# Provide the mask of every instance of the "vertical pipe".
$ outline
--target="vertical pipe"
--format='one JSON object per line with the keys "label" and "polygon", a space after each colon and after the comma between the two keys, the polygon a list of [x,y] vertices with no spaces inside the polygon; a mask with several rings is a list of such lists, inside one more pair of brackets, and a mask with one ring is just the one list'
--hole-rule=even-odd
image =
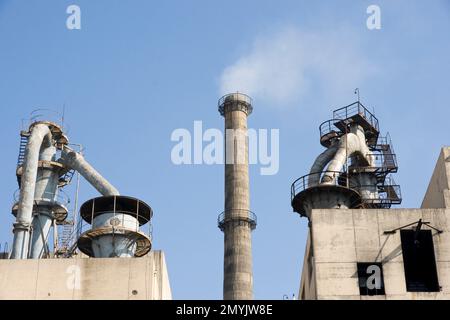
{"label": "vertical pipe", "polygon": [[[56,202],[58,191],[59,169],[58,167],[48,166],[50,167],[43,166],[38,168],[34,198],[36,203],[42,202],[41,204],[35,205],[33,221],[33,228],[35,232],[32,237],[31,242],[31,247],[30,258],[35,259],[42,258],[48,247],[48,241],[54,218],[53,214],[52,207]],[[53,146],[42,146],[40,153],[39,160],[48,162],[55,161],[56,153],[56,148]]]}
{"label": "vertical pipe", "polygon": [[26,259],[28,256],[30,229],[31,225],[37,174],[38,168],[39,152],[43,142],[46,137],[50,142],[51,138],[51,133],[49,127],[43,124],[37,124],[31,129],[31,133],[26,148],[23,166],[23,173],[21,179],[21,189],[17,215],[13,230],[14,235],[13,246],[11,257],[13,259]]}
{"label": "vertical pipe", "polygon": [[73,229],[76,229],[76,238],[78,238],[81,233],[81,225],[79,229],[78,226],[78,200],[79,196],[80,180],[80,176],[79,172],[76,172],[76,189],[74,205],[73,210],[73,225]]}
{"label": "vertical pipe", "polygon": [[33,230],[31,246],[31,251],[29,257],[32,259],[39,259],[45,256],[44,254],[47,254],[48,242],[51,227],[53,222],[51,211],[45,208],[39,208],[39,211],[35,213],[32,224],[33,226]]}

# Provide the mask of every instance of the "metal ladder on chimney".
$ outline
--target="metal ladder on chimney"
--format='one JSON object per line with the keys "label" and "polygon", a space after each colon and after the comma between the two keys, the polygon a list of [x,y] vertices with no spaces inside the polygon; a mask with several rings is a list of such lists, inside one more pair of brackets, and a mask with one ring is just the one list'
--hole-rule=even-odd
{"label": "metal ladder on chimney", "polygon": [[17,166],[22,166],[24,161],[26,148],[30,134],[29,132],[25,131],[21,131],[20,136],[20,142],[19,153],[18,157]]}
{"label": "metal ladder on chimney", "polygon": [[[17,163],[17,168],[21,167],[23,165],[25,157],[26,148],[29,139],[30,133],[26,131],[21,131],[20,134],[20,140],[19,153]],[[21,175],[17,174],[17,181],[20,189],[21,185]]]}

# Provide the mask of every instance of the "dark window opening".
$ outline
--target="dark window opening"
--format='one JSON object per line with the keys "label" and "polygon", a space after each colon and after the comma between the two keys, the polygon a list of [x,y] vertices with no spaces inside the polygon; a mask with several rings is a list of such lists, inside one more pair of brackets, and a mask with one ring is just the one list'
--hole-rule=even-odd
{"label": "dark window opening", "polygon": [[382,263],[370,262],[368,263],[357,263],[358,275],[360,295],[365,296],[385,295],[384,280],[382,267]]}
{"label": "dark window opening", "polygon": [[430,230],[419,230],[418,232],[415,230],[401,230],[401,238],[404,267],[406,284],[408,292],[436,292],[440,291],[440,288],[438,280],[432,233]]}

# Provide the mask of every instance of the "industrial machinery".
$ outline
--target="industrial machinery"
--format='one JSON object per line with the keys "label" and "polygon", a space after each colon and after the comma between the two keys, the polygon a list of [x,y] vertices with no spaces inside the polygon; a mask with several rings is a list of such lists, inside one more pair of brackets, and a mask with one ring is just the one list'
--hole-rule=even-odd
{"label": "industrial machinery", "polygon": [[[21,131],[20,147],[16,174],[19,188],[11,211],[16,218],[13,230],[14,236],[11,259],[36,259],[54,257],[70,257],[77,249],[91,257],[126,257],[143,256],[151,250],[150,236],[139,230],[141,226],[150,222],[153,213],[151,207],[137,199],[120,195],[118,190],[94,169],[85,159],[81,152],[73,150],[65,133],[62,118],[50,121],[42,109],[32,112],[29,128]],[[84,223],[77,223],[79,230],[75,230],[75,220],[67,221],[69,202],[62,189],[70,183],[75,172],[85,178],[102,196],[88,201],[82,206],[80,211],[82,219],[92,225],[91,230],[83,230]],[[66,238],[63,247],[58,246],[58,225],[63,227],[63,234]],[[53,226],[54,251],[50,250],[49,240]],[[78,235],[79,239],[68,239]]]}
{"label": "industrial machinery", "polygon": [[320,124],[320,143],[327,149],[319,155],[310,169],[310,173],[295,180],[291,187],[291,203],[294,211],[303,216],[310,218],[312,209],[390,208],[392,204],[401,204],[401,195],[400,186],[395,183],[392,174],[397,172],[398,168],[396,157],[389,134],[384,137],[380,136],[379,121],[363,104],[359,101],[334,111],[332,119]]}

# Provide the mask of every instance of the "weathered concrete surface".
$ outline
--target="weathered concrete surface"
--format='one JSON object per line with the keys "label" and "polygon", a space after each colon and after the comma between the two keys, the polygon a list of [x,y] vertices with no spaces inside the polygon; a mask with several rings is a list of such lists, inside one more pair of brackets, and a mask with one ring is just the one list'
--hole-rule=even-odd
{"label": "weathered concrete surface", "polygon": [[224,230],[224,273],[223,294],[224,300],[248,300],[253,299],[253,282],[251,236],[251,227],[248,221],[249,210],[250,206],[249,199],[248,149],[247,138],[247,123],[248,109],[241,99],[240,94],[232,94],[225,99],[233,104],[226,105],[224,111],[226,135],[225,142],[226,149],[225,180],[225,220],[227,220]]}
{"label": "weathered concrete surface", "polygon": [[87,258],[59,259],[0,260],[0,299],[39,300],[49,299],[88,300],[110,299],[119,300],[166,300],[172,298],[170,285],[164,255],[162,251],[154,251],[142,258],[105,258],[101,259]]}
{"label": "weathered concrete surface", "polygon": [[[382,262],[386,295],[374,297],[372,299],[450,299],[450,209],[360,209],[356,210],[330,209],[312,210],[312,229],[309,237],[313,236],[312,246],[307,253],[312,250],[314,257],[305,258],[299,297],[306,299],[369,299],[373,297],[359,297],[357,270],[357,262]],[[406,287],[400,237],[400,233],[385,235],[384,231],[392,230],[420,220],[426,221],[443,232],[439,234],[433,230],[433,236],[439,284],[442,288],[441,292],[429,293],[417,293],[407,292]],[[314,275],[310,284],[311,273]],[[431,230],[428,226],[422,228]],[[311,291],[315,287],[316,292]]]}
{"label": "weathered concrete surface", "polygon": [[438,161],[435,168],[426,193],[421,208],[450,208],[450,147],[446,147],[442,149]]}
{"label": "weathered concrete surface", "polygon": [[315,265],[314,260],[314,254],[312,248],[312,235],[309,230],[308,234],[303,263],[303,272],[301,278],[300,291],[298,296],[300,300],[314,300],[317,298],[316,291],[316,282],[314,266]]}

